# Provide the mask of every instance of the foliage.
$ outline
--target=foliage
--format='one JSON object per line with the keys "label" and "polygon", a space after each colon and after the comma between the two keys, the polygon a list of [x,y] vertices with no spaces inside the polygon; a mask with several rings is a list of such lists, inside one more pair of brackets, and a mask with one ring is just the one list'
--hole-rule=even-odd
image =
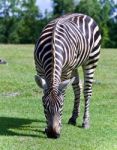
{"label": "foliage", "polygon": [[51,139],[47,139],[46,135],[43,132],[46,125],[41,97],[42,97],[42,90],[37,87],[34,79],[35,69],[34,71],[33,59],[32,52],[33,54],[34,45],[0,45],[0,55],[9,63],[5,65],[0,65],[0,150],[117,150],[117,118],[117,102],[116,104],[117,96],[117,69],[115,69],[117,65],[116,57],[117,53],[117,49],[101,49],[101,58],[95,74],[95,78],[97,82],[93,86],[93,95],[91,101],[90,109],[91,117],[91,128],[87,130],[81,128],[83,113],[84,105],[83,96],[81,96],[81,108],[80,115],[77,121],[77,125],[75,126],[68,125],[67,122],[71,114],[73,105],[73,92],[70,86],[67,89],[66,97],[64,101],[64,110],[62,120],[62,128],[61,135],[60,139],[55,140]]}
{"label": "foliage", "polygon": [[53,17],[55,17],[55,18],[65,14],[68,13],[72,13],[74,10],[74,1],[72,0],[53,0]]}
{"label": "foliage", "polygon": [[76,6],[75,10],[76,14],[77,12],[85,14],[90,16],[96,20],[98,23],[100,21],[101,13],[101,7],[100,3],[96,0],[81,0],[79,4],[77,5]]}
{"label": "foliage", "polygon": [[[41,24],[39,19],[38,21],[39,15],[39,10],[37,6],[35,5],[36,1],[37,0],[12,0],[1,0],[0,6],[2,9],[0,19],[0,43],[34,43],[36,40],[39,34],[40,28],[42,29]],[[45,25],[44,23],[43,27]]]}
{"label": "foliage", "polygon": [[38,6],[36,6],[36,0],[0,0],[0,43],[35,43],[35,42],[39,36],[44,26],[51,20],[62,15],[69,13],[82,13],[91,16],[98,24],[100,28],[102,35],[102,47],[117,47],[117,28],[117,19],[113,20],[111,19],[112,11],[116,8],[117,10],[117,4],[116,6],[113,0],[51,0],[53,8],[53,12],[49,13],[46,9],[45,14],[46,15],[42,15]]}
{"label": "foliage", "polygon": [[79,2],[81,3],[77,5],[75,9],[75,12],[78,12],[86,14],[92,17],[97,22],[100,27],[102,34],[102,46],[104,47],[108,47],[106,46],[109,40],[109,29],[107,24],[109,20],[109,19],[111,4],[109,1],[110,0],[107,0],[103,3],[100,2],[96,0],[82,0]]}
{"label": "foliage", "polygon": [[116,48],[117,46],[117,23],[109,22],[109,27],[110,31],[109,29],[109,35],[110,39],[107,45],[107,47],[111,47]]}

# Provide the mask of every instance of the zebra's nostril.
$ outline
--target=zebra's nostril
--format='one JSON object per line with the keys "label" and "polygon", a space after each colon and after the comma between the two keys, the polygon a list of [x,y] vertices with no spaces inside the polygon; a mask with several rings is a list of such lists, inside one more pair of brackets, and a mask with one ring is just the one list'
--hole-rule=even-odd
{"label": "zebra's nostril", "polygon": [[52,138],[56,139],[60,137],[60,134],[55,132],[52,130],[50,130],[46,128],[45,131],[46,134],[48,138]]}
{"label": "zebra's nostril", "polygon": [[54,133],[49,133],[51,132],[47,133],[47,137],[49,138],[53,138],[56,139],[60,137],[60,134]]}

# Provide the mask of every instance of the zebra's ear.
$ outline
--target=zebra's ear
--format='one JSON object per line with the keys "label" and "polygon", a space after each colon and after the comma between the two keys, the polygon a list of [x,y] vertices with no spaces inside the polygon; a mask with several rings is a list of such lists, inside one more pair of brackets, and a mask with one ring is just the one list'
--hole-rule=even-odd
{"label": "zebra's ear", "polygon": [[59,86],[59,90],[63,91],[66,87],[67,89],[67,86],[73,83],[75,79],[75,77],[71,78],[73,79],[64,80],[66,81],[61,82]]}
{"label": "zebra's ear", "polygon": [[38,75],[35,75],[35,81],[39,87],[45,90],[47,87],[45,80]]}

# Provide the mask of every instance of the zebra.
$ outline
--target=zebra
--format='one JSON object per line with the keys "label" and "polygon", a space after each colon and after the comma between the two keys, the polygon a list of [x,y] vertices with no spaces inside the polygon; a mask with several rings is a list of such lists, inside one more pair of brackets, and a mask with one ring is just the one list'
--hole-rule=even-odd
{"label": "zebra", "polygon": [[62,123],[61,122],[63,109],[64,97],[65,91],[68,85],[68,84],[72,84],[73,89],[75,97],[74,100],[74,104],[72,114],[68,122],[69,124],[76,125],[76,120],[79,115],[80,111],[80,94],[81,92],[79,82],[79,78],[78,67],[82,65],[84,77],[84,86],[83,90],[85,102],[84,113],[82,127],[85,128],[90,128],[89,118],[90,120],[89,112],[89,108],[90,100],[92,93],[92,86],[94,74],[99,58],[100,54],[101,40],[101,34],[98,26],[96,22],[90,17],[84,14],[74,13],[70,14],[64,15],[49,22],[44,28],[40,36],[35,45],[34,56],[35,66],[37,74],[35,76],[35,80],[38,86],[43,89],[44,95],[42,98],[44,109],[45,116],[47,124],[47,129],[46,127],[45,132],[48,138],[56,138],[60,137],[60,132]]}

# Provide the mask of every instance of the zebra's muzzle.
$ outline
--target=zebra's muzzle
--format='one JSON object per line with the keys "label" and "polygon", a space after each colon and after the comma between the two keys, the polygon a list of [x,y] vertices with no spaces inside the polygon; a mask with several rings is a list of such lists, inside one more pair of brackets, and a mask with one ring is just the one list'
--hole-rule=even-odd
{"label": "zebra's muzzle", "polygon": [[45,130],[45,132],[48,138],[52,138],[56,139],[60,137],[60,133],[58,133],[54,130],[51,128],[48,129],[47,127]]}

